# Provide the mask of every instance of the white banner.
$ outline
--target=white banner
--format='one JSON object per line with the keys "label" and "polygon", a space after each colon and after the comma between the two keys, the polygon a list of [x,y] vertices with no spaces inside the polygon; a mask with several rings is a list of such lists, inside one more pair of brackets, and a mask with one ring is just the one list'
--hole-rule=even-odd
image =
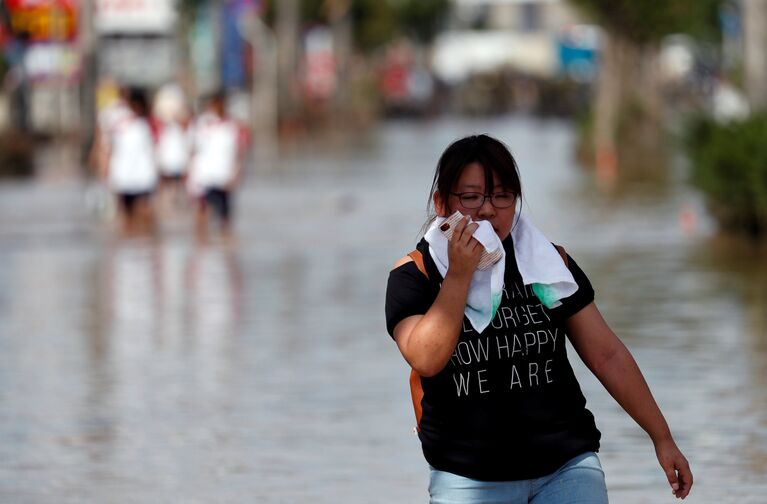
{"label": "white banner", "polygon": [[95,0],[95,6],[96,10],[95,23],[96,30],[102,34],[171,34],[174,30],[177,14],[174,4],[174,0]]}
{"label": "white banner", "polygon": [[173,79],[177,67],[176,63],[178,59],[175,48],[175,40],[170,37],[104,37],[100,42],[98,57],[98,66],[103,75],[108,75],[125,84],[151,87],[160,85]]}

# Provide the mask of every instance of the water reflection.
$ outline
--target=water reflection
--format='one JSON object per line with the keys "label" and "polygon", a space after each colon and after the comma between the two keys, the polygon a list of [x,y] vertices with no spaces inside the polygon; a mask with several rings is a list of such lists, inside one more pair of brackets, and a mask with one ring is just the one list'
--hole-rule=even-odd
{"label": "water reflection", "polygon": [[[183,264],[177,250],[173,255],[172,250],[166,255],[168,275],[168,299],[184,299],[184,312],[175,314],[184,316],[165,321],[170,327],[174,327],[173,323],[184,322],[186,334],[199,345],[208,351],[220,348],[222,344],[238,336],[242,315],[242,300],[243,280],[237,252],[232,246],[222,246],[198,245],[192,249],[183,271],[184,281],[180,282],[174,276],[173,266]],[[183,293],[172,293],[173,285],[183,287]],[[166,310],[166,317],[172,316],[173,310]]]}
{"label": "water reflection", "polygon": [[[167,491],[188,484],[189,475],[201,470],[195,459],[199,454],[188,448],[203,443],[222,444],[223,429],[197,421],[211,416],[205,410],[225,404],[230,378],[226,375],[233,366],[236,370],[237,339],[242,317],[242,277],[236,250],[222,247],[194,247],[177,241],[119,240],[106,246],[98,261],[94,262],[92,312],[97,317],[88,324],[82,382],[79,386],[70,368],[61,375],[68,390],[83,393],[78,403],[60,409],[77,413],[76,425],[61,440],[64,448],[88,457],[80,481],[61,482],[54,488],[90,488],[95,477],[102,483],[92,494],[108,499],[113,488],[147,479]],[[156,495],[155,490],[147,489],[147,495]]]}

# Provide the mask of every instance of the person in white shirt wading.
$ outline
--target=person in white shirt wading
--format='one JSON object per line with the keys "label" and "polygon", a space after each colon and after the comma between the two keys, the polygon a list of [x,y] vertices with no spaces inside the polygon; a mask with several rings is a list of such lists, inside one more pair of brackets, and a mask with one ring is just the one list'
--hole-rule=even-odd
{"label": "person in white shirt wading", "polygon": [[223,92],[217,92],[209,98],[206,110],[197,120],[193,128],[193,150],[188,179],[188,189],[197,202],[197,209],[195,218],[198,238],[206,239],[210,209],[211,208],[220,222],[222,233],[226,239],[231,235],[231,206],[232,192],[238,185],[242,174],[245,148],[248,142],[246,129],[235,120],[228,117],[226,110],[226,100]]}
{"label": "person in white shirt wading", "polygon": [[190,116],[186,98],[181,88],[175,83],[163,85],[155,95],[153,114],[157,131],[157,159],[160,178],[160,208],[166,210],[182,207],[186,201],[185,182],[191,148],[190,125]]}
{"label": "person in white shirt wading", "polygon": [[136,88],[128,90],[127,103],[130,111],[116,121],[108,132],[105,157],[108,161],[106,177],[109,185],[118,198],[118,210],[123,231],[128,234],[146,233],[152,230],[154,222],[151,201],[151,197],[157,185],[158,173],[155,160],[154,139],[148,118],[149,110],[145,93],[141,89]]}

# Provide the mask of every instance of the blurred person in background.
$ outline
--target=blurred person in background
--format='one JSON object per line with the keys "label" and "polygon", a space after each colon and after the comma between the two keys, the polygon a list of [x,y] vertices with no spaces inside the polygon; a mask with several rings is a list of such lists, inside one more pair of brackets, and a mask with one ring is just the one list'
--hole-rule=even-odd
{"label": "blurred person in background", "polygon": [[206,239],[211,210],[219,221],[222,234],[227,239],[231,237],[232,205],[232,194],[240,182],[243,170],[244,158],[248,141],[248,133],[245,127],[228,115],[226,108],[226,97],[223,91],[218,91],[208,98],[205,111],[195,121],[192,134],[192,153],[188,178],[188,189],[197,202],[195,221],[198,238]]}
{"label": "blurred person in background", "polygon": [[105,147],[105,157],[107,161],[106,179],[117,200],[118,213],[122,229],[127,234],[141,234],[153,231],[154,221],[151,198],[158,182],[158,172],[155,157],[155,139],[150,121],[148,100],[143,89],[131,87],[126,94],[128,113],[116,120],[107,133],[107,141]]}
{"label": "blurred person in background", "polygon": [[160,177],[160,188],[159,195],[163,207],[178,206],[186,200],[185,179],[191,151],[190,114],[186,98],[182,89],[176,84],[166,84],[159,89],[155,96],[153,110],[153,117],[157,135],[157,160]]}
{"label": "blurred person in background", "polygon": [[[584,362],[628,414],[648,433],[675,497],[685,499],[693,483],[692,473],[631,354],[603,319],[594,302],[594,291],[587,277],[571,257],[548,241],[517,208],[522,196],[516,161],[503,143],[483,134],[458,140],[446,149],[438,163],[429,199],[436,213],[417,249],[398,261],[389,275],[385,306],[387,329],[412,370],[411,387],[422,449],[431,471],[429,490],[432,504],[534,503],[539,504],[608,503],[603,471],[597,453],[601,436],[569,361],[564,339],[565,335]],[[490,264],[483,255],[489,251],[495,253]]]}
{"label": "blurred person in background", "polygon": [[107,173],[108,165],[108,157],[107,157],[110,132],[114,130],[115,126],[124,119],[130,116],[131,111],[127,103],[127,88],[120,86],[116,80],[110,77],[104,77],[99,84],[96,93],[97,115],[93,141],[89,153],[89,163],[98,177],[104,179]]}

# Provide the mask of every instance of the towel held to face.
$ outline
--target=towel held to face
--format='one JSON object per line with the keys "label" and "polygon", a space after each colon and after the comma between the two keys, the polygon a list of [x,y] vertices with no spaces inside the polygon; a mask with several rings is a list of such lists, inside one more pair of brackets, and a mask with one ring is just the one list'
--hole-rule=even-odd
{"label": "towel held to face", "polygon": [[[547,308],[555,308],[561,304],[561,300],[575,293],[578,287],[563,260],[556,249],[525,215],[519,215],[511,232],[517,265],[525,285],[531,285],[533,291]],[[484,249],[479,265],[472,277],[464,312],[472,327],[480,333],[490,324],[501,302],[503,292],[506,254],[500,239],[488,221],[475,221],[479,225],[472,236],[483,245]],[[429,245],[430,254],[440,274],[444,278],[449,267],[447,248],[449,240],[456,223],[463,217],[459,211],[447,218],[437,217],[424,236]]]}

